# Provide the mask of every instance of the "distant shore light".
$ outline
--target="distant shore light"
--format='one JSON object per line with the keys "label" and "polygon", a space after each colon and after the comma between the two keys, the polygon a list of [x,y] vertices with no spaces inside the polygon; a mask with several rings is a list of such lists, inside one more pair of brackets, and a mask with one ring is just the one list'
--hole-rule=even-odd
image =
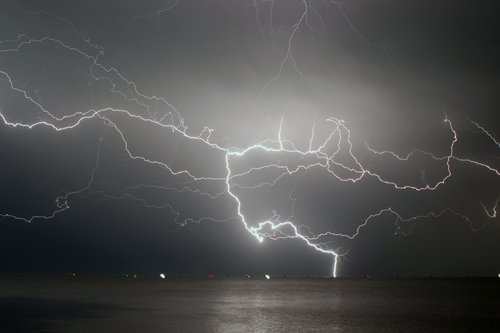
{"label": "distant shore light", "polygon": [[166,275],[162,273],[160,275],[161,279],[165,279],[166,277]]}
{"label": "distant shore light", "polygon": [[266,274],[265,277],[268,281],[270,278],[270,276]]}

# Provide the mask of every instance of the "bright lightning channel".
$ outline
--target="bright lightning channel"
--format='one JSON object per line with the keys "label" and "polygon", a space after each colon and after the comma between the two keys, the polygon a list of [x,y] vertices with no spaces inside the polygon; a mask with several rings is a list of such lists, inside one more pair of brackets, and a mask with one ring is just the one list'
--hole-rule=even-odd
{"label": "bright lightning channel", "polygon": [[[83,110],[61,116],[57,116],[47,108],[22,85],[17,83],[7,70],[0,69],[0,77],[6,81],[12,92],[24,98],[26,103],[38,109],[43,118],[34,122],[10,120],[0,109],[0,121],[7,127],[29,130],[39,127],[48,127],[56,132],[69,131],[93,119],[101,121],[120,138],[124,151],[130,159],[165,169],[170,175],[189,179],[173,185],[167,186],[140,184],[135,187],[128,187],[120,195],[101,193],[105,198],[134,200],[148,207],[170,209],[177,222],[182,225],[190,222],[197,223],[205,221],[227,221],[237,218],[246,230],[259,242],[269,239],[297,239],[318,252],[333,257],[332,276],[336,278],[339,259],[346,253],[329,248],[320,240],[328,236],[355,239],[370,221],[383,215],[393,215],[397,222],[408,222],[432,217],[437,218],[447,213],[453,214],[465,220],[472,225],[470,219],[450,208],[406,218],[389,207],[370,215],[350,234],[328,231],[316,234],[303,232],[292,220],[282,220],[276,215],[266,220],[250,223],[243,212],[243,201],[234,191],[235,187],[245,187],[238,184],[237,180],[260,170],[275,169],[281,173],[269,185],[273,185],[283,177],[295,175],[302,170],[322,169],[341,182],[355,183],[368,176],[394,189],[420,192],[434,191],[447,182],[452,175],[452,161],[470,164],[482,168],[500,177],[500,171],[489,164],[457,155],[454,150],[459,140],[457,132],[448,116],[444,116],[444,123],[452,136],[447,154],[440,156],[420,150],[414,150],[404,156],[391,151],[379,151],[366,144],[367,152],[380,157],[387,157],[407,162],[412,155],[421,154],[445,165],[447,172],[442,178],[432,183],[419,186],[411,184],[401,184],[364,166],[360,158],[354,154],[350,130],[344,120],[333,117],[324,120],[330,127],[328,135],[322,142],[314,144],[315,138],[316,120],[313,124],[308,149],[300,151],[295,143],[283,136],[285,114],[281,118],[276,139],[270,139],[241,148],[219,144],[213,137],[214,130],[205,126],[200,133],[191,133],[177,108],[164,97],[150,96],[142,93],[134,81],[130,80],[116,68],[106,66],[99,61],[104,49],[92,43],[67,19],[43,11],[31,12],[16,9],[28,15],[41,15],[48,16],[69,25],[74,34],[91,52],[70,44],[52,36],[34,37],[19,35],[16,39],[0,41],[0,54],[19,54],[26,48],[42,45],[73,54],[90,64],[90,78],[96,82],[101,81],[108,83],[112,93],[137,106],[145,112],[138,114],[126,109],[111,107]],[[187,140],[202,143],[205,149],[223,154],[225,167],[224,176],[199,175],[187,169],[177,169],[162,161],[149,158],[130,148],[125,129],[112,116],[121,115],[149,126],[171,132]],[[145,199],[128,192],[135,188],[152,188],[196,194],[212,199],[227,197],[236,204],[235,216],[224,219],[208,217],[178,221],[180,214],[171,204],[160,205],[150,203]],[[279,79],[285,66],[290,63],[300,78],[305,79],[293,55],[293,42],[302,26],[312,30],[310,15],[321,17],[310,1],[302,0],[303,10],[292,27],[286,43],[286,52],[277,72],[262,88],[261,94]],[[309,158],[294,168],[281,164],[269,164],[235,173],[231,167],[233,162],[256,150],[275,155],[286,153]],[[0,213],[0,217],[29,222],[41,219],[51,219],[70,208],[70,198],[91,191],[95,173],[100,163],[101,138],[97,151],[97,158],[88,183],[83,187],[59,196],[55,200],[56,207],[51,213],[25,217],[10,213]],[[224,184],[224,190],[216,193],[204,192],[195,185],[202,182]],[[338,8],[350,26],[364,42],[372,46],[353,24],[339,2],[331,1]],[[491,209],[481,203],[488,218],[497,218],[498,198]],[[500,148],[499,142],[493,134],[477,123],[470,121]],[[178,6],[178,1],[171,1],[164,9],[144,17],[157,16]],[[343,151],[341,147],[347,147],[345,152],[352,161],[353,165],[343,162],[339,157]],[[153,114],[152,107],[159,104],[165,107],[163,115]],[[272,13],[274,1],[269,0],[269,17],[272,29]],[[258,16],[260,1],[252,0]],[[349,176],[335,172],[335,167],[343,170]],[[257,19],[260,31],[264,34],[259,15]],[[255,188],[265,185],[261,183],[244,188]],[[334,152],[326,152],[329,146],[335,147]],[[121,90],[122,85],[128,89]],[[404,233],[398,229],[396,233]]]}

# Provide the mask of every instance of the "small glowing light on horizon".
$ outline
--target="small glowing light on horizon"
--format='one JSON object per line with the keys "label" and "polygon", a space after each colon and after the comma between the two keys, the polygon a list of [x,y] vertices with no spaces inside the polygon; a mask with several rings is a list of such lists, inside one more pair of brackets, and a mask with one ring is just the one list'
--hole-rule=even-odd
{"label": "small glowing light on horizon", "polygon": [[499,279],[500,277],[500,272],[498,275]]}
{"label": "small glowing light on horizon", "polygon": [[166,277],[166,275],[162,273],[160,275],[161,279],[165,279]]}
{"label": "small glowing light on horizon", "polygon": [[268,281],[270,278],[270,276],[266,274],[265,277]]}

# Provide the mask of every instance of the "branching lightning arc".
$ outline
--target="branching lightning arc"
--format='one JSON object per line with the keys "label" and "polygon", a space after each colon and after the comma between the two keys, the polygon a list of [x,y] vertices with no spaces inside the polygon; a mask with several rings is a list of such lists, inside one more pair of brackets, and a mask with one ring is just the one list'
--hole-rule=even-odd
{"label": "branching lightning arc", "polygon": [[[22,34],[12,39],[0,41],[0,55],[15,55],[44,46],[77,57],[89,65],[89,80],[106,84],[112,94],[137,107],[140,111],[136,112],[125,108],[109,106],[98,109],[77,110],[71,113],[60,115],[46,106],[27,85],[19,83],[5,66],[0,67],[0,77],[12,93],[24,99],[26,104],[40,112],[36,120],[12,120],[7,110],[0,110],[0,118],[3,126],[29,131],[39,127],[46,127],[56,132],[70,131],[91,120],[100,121],[121,140],[123,150],[129,158],[146,165],[160,167],[179,179],[178,183],[167,185],[141,184],[123,189],[120,193],[100,193],[107,199],[124,199],[133,200],[148,207],[169,209],[178,224],[238,220],[247,231],[260,242],[266,239],[274,240],[286,238],[300,240],[315,251],[331,256],[333,260],[332,276],[337,276],[337,264],[345,252],[329,247],[324,240],[328,238],[354,239],[361,233],[364,227],[380,216],[392,216],[396,223],[409,222],[451,214],[470,223],[473,230],[477,230],[467,216],[451,208],[409,217],[405,217],[390,207],[386,207],[370,215],[358,225],[354,232],[349,234],[332,231],[312,233],[307,226],[296,224],[292,218],[283,219],[276,213],[268,219],[260,221],[250,221],[244,212],[245,201],[237,194],[236,188],[250,190],[265,186],[272,186],[283,178],[296,175],[303,171],[323,170],[340,182],[355,183],[369,176],[380,183],[399,191],[427,192],[436,190],[452,178],[454,162],[472,165],[496,176],[500,176],[500,171],[496,166],[456,154],[455,148],[459,141],[459,134],[452,121],[447,115],[443,115],[444,128],[449,132],[450,141],[447,154],[439,156],[433,153],[416,149],[403,156],[393,151],[375,149],[366,141],[366,153],[378,158],[394,159],[404,163],[417,154],[444,165],[446,173],[436,181],[419,185],[401,183],[384,174],[371,170],[353,150],[352,132],[347,121],[333,117],[325,119],[323,125],[329,129],[327,135],[319,139],[315,132],[316,123],[312,126],[307,149],[300,149],[296,143],[285,137],[283,130],[287,115],[283,115],[275,137],[241,148],[222,143],[215,138],[215,129],[207,127],[195,134],[189,129],[177,108],[164,97],[151,96],[141,91],[137,84],[115,67],[105,65],[101,60],[104,50],[80,32],[70,20],[45,11],[29,11],[19,8],[16,3],[5,3],[8,8],[28,17],[39,16],[66,25],[78,42],[70,41],[48,35],[42,36],[30,36]],[[200,175],[188,169],[177,169],[167,162],[151,158],[130,147],[125,128],[119,123],[120,116],[153,128],[171,132],[183,140],[199,143],[207,150],[223,155],[225,165],[224,176],[215,175]],[[207,216],[199,219],[181,217],[174,205],[167,203],[159,205],[134,194],[133,189],[144,188],[191,193],[209,199],[225,198],[234,202],[235,208],[233,215],[225,219],[219,219]],[[288,65],[304,81],[305,77],[293,55],[293,44],[298,32],[303,29],[315,34],[314,21],[325,32],[323,19],[311,0],[301,0],[302,10],[295,22],[288,27],[289,33],[285,47],[285,53],[274,76],[261,87],[260,95],[265,94],[280,77]],[[42,219],[51,219],[69,209],[74,196],[87,196],[93,193],[94,176],[99,167],[102,137],[97,150],[97,157],[88,182],[82,187],[65,193],[55,198],[55,206],[49,213],[29,216],[22,216],[7,212],[0,212],[0,217],[29,223]],[[252,0],[250,5],[255,9],[255,19],[259,32],[275,46],[273,15],[274,0]],[[271,155],[285,154],[296,157],[302,162],[297,165],[289,165],[285,162],[268,164],[235,171],[233,164],[255,152]],[[387,53],[382,47],[371,43],[355,26],[347,14],[345,4],[333,0],[331,3],[345,19],[346,23],[364,44]],[[240,180],[265,170],[275,170],[276,175],[271,181],[248,185],[243,185]],[[481,134],[500,149],[500,144],[496,136],[476,121],[470,120],[470,124]],[[136,16],[134,20],[147,19],[160,16],[176,8],[180,2],[172,1],[155,13]],[[486,218],[496,219],[499,197],[491,207],[481,202]],[[216,192],[206,191],[196,184],[223,184],[223,190]],[[163,114],[156,111],[158,105],[162,106]],[[397,228],[396,233],[407,234]],[[294,202],[291,192],[290,199]]]}

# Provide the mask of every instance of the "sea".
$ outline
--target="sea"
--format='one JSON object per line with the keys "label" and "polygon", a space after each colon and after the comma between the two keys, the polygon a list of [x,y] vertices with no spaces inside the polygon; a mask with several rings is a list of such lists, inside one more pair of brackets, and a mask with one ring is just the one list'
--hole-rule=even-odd
{"label": "sea", "polygon": [[0,277],[0,332],[500,332],[500,278],[319,278],[294,278],[272,277],[268,280],[262,277],[240,278],[197,278],[121,276],[117,277],[60,276],[56,277],[9,277]]}

